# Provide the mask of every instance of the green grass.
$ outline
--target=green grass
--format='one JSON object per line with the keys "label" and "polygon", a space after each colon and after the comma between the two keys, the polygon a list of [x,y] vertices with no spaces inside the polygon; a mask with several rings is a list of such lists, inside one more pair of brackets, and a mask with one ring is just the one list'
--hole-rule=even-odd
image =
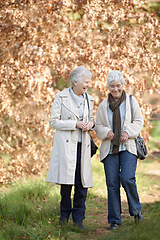
{"label": "green grass", "polygon": [[[76,240],[84,238],[85,239],[105,239],[109,240],[116,239],[131,239],[136,240],[143,239],[147,240],[154,239],[160,239],[159,225],[160,221],[160,202],[142,204],[145,220],[144,222],[139,225],[135,225],[133,218],[128,215],[124,217],[122,226],[116,231],[109,231],[107,221],[107,198],[103,165],[99,163],[99,159],[96,157],[92,159],[94,180],[95,184],[94,188],[89,189],[86,204],[86,218],[84,222],[85,228],[84,232],[80,231],[73,226],[71,218],[69,221],[68,226],[64,228],[59,226],[59,204],[60,200],[59,191],[59,186],[54,186],[51,184],[46,183],[44,179],[29,180],[23,183],[17,183],[9,187],[1,192],[0,203],[0,239],[4,240],[35,239],[46,239],[67,239]],[[151,179],[140,171],[137,175],[140,196],[149,184],[149,188],[154,188],[155,180]],[[122,201],[122,212],[128,213],[127,204]],[[160,183],[158,183],[160,189]]]}
{"label": "green grass", "polygon": [[[56,229],[55,229],[58,224],[59,204],[59,188],[55,187],[52,192],[51,184],[47,184],[43,181],[36,181],[28,182],[21,184],[16,184],[11,187],[6,193],[2,192],[0,199],[0,236],[2,235],[1,239],[46,239],[50,232],[55,235]],[[52,228],[49,226],[53,225]]]}
{"label": "green grass", "polygon": [[150,141],[149,146],[152,150],[153,151],[160,151],[159,148],[160,150],[160,121],[152,121],[153,126],[154,126],[151,131],[150,134],[151,134],[151,138]]}

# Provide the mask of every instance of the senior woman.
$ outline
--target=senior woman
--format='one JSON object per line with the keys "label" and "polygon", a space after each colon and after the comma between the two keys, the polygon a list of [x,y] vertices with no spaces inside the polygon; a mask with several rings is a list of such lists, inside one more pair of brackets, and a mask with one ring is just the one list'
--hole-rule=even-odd
{"label": "senior woman", "polygon": [[108,74],[107,79],[107,86],[110,92],[107,99],[103,100],[99,106],[96,115],[96,134],[102,141],[100,149],[100,159],[104,165],[104,169],[106,178],[106,183],[108,191],[108,221],[110,224],[109,229],[112,230],[117,228],[122,224],[121,215],[121,210],[120,187],[122,185],[126,193],[129,207],[129,211],[130,215],[134,217],[137,222],[143,219],[136,183],[135,175],[137,163],[137,154],[135,142],[135,138],[140,132],[143,126],[143,117],[139,106],[137,100],[133,96],[133,122],[131,122],[131,110],[130,105],[129,96],[123,89],[125,81],[121,72],[116,70],[113,70]]}
{"label": "senior woman", "polygon": [[[71,71],[70,76],[71,87],[68,88],[56,94],[53,104],[51,114],[51,126],[57,130],[54,137],[54,143],[51,155],[49,170],[47,178],[47,182],[52,182],[55,184],[60,184],[61,186],[60,192],[61,196],[60,207],[60,224],[64,224],[68,222],[71,212],[74,225],[81,229],[84,229],[83,222],[85,218],[85,202],[88,188],[93,186],[91,162],[90,136],[88,131],[94,128],[94,119],[93,112],[94,98],[88,94],[89,107],[86,98],[86,91],[89,86],[90,79],[92,78],[92,73],[83,66],[80,66]],[[74,184],[74,188],[73,207],[71,201],[71,191]]]}

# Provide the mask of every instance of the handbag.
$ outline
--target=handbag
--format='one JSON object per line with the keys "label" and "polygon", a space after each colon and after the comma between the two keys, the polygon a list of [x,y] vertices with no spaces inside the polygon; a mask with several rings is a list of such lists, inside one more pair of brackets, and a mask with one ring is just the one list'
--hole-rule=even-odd
{"label": "handbag", "polygon": [[[90,136],[91,140],[90,138],[91,153],[91,157],[95,154],[96,154],[98,147],[94,142],[91,136],[91,133]],[[88,116],[90,111],[89,105],[89,102],[87,93],[84,94],[86,94],[86,98],[88,106]]]}
{"label": "handbag", "polygon": [[96,152],[98,148],[96,144],[94,142],[92,138],[92,136],[90,141],[91,145],[91,158],[95,153],[96,155]]}
{"label": "handbag", "polygon": [[[145,143],[144,140],[140,134],[139,133],[135,140],[137,151],[137,156],[140,160],[144,160],[145,159],[148,152],[147,153],[147,148]],[[129,96],[130,98],[131,114],[131,122],[133,122],[133,108],[132,99],[132,95]]]}

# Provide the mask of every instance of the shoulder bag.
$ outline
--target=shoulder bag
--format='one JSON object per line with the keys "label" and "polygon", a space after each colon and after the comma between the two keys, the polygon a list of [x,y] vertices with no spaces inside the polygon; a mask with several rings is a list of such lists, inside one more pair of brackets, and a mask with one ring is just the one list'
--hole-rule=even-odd
{"label": "shoulder bag", "polygon": [[[135,141],[137,150],[137,155],[140,160],[144,160],[146,158],[147,152],[147,148],[145,143],[144,140],[140,134],[136,137]],[[129,96],[130,98],[131,114],[131,122],[133,122],[133,106],[132,99],[132,95]]]}

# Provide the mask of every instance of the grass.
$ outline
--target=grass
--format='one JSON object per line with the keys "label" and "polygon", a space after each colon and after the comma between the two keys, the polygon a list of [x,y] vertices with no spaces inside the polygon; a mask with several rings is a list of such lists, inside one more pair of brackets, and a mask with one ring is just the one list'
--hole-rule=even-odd
{"label": "grass", "polygon": [[[2,192],[0,199],[0,225],[1,229],[0,233],[3,237],[2,239],[42,239],[47,238],[48,233],[50,232],[54,235],[56,231],[55,228],[57,224],[53,222],[58,223],[59,205],[59,192],[57,187],[50,191],[51,186],[43,181],[38,180],[30,182],[30,181],[22,184],[18,183],[13,186],[6,192]],[[51,223],[53,225],[51,230],[50,227]]]}
{"label": "grass", "polygon": [[[99,163],[98,153],[92,160],[92,164],[94,181],[94,188],[89,189],[86,202],[86,218],[84,222],[85,228],[83,232],[74,227],[71,219],[66,227],[59,227],[59,219],[60,187],[45,182],[45,178],[30,179],[26,180],[22,183],[18,182],[7,187],[1,187],[0,202],[0,240],[39,240],[58,239],[79,240],[83,239],[88,240],[92,239],[105,240],[156,240],[160,239],[160,233],[159,229],[160,219],[160,202],[156,200],[156,194],[160,197],[160,182],[158,176],[152,176],[147,174],[147,170],[158,165],[160,159],[154,159],[149,155],[145,161],[138,161],[137,178],[137,184],[140,197],[141,198],[146,200],[141,202],[144,215],[144,222],[135,225],[133,217],[129,217],[125,193],[121,189],[122,201],[122,216],[123,224],[117,231],[108,231],[107,214],[107,195],[103,165],[104,164]],[[152,137],[159,137],[158,129],[152,132]],[[160,125],[156,123],[159,129]]]}
{"label": "grass", "polygon": [[152,121],[153,126],[154,126],[151,131],[151,133],[150,131],[151,137],[149,145],[153,152],[154,151],[160,151],[159,148],[160,150],[160,121]]}
{"label": "grass", "polygon": [[[92,159],[93,165],[93,173],[95,185],[93,189],[89,189],[86,204],[87,209],[86,212],[86,218],[84,222],[85,227],[85,231],[81,232],[73,226],[71,218],[68,225],[68,226],[64,228],[59,226],[59,204],[60,200],[59,191],[59,186],[52,186],[52,184],[47,184],[44,179],[28,180],[23,183],[17,183],[11,186],[6,190],[1,192],[0,203],[0,239],[5,240],[15,240],[23,239],[28,240],[37,239],[67,239],[76,240],[84,238],[87,239],[105,239],[109,240],[124,239],[132,239],[136,240],[143,239],[147,240],[152,239],[160,239],[159,225],[160,213],[160,202],[149,203],[141,204],[144,212],[145,220],[142,224],[138,225],[134,223],[133,218],[128,216],[128,208],[126,202],[122,200],[123,224],[118,231],[114,231],[112,232],[108,230],[107,217],[107,207],[106,190],[103,166],[96,157]],[[155,181],[140,171],[137,175],[140,196],[147,186],[149,189],[154,187]],[[160,183],[157,182],[159,188],[160,190]],[[150,193],[146,191],[146,195]]]}

